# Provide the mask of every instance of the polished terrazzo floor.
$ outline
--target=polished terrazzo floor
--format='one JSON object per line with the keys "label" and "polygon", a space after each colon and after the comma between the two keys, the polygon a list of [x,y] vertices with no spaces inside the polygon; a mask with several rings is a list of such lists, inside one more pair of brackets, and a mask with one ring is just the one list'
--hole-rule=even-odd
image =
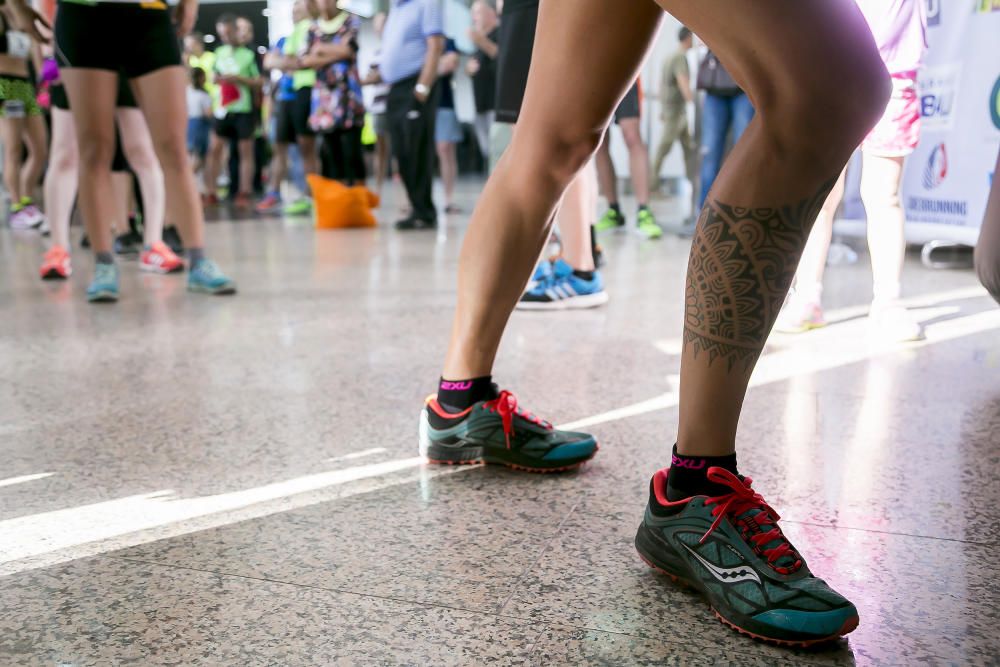
{"label": "polished terrazzo floor", "polygon": [[[720,625],[703,602],[647,569],[631,547],[651,472],[665,464],[674,433],[682,287],[688,242],[673,237],[653,244],[625,234],[605,238],[611,303],[598,311],[514,314],[495,375],[534,410],[560,424],[592,429],[603,443],[598,458],[578,473],[538,477],[490,468],[432,468],[419,459],[415,423],[422,398],[434,389],[453,302],[457,251],[466,216],[456,216],[441,233],[376,230],[316,233],[306,226],[276,219],[213,223],[209,236],[215,256],[240,279],[241,294],[232,300],[187,295],[181,277],[147,276],[125,263],[121,303],[92,307],[82,301],[90,261],[77,252],[78,275],[66,284],[44,284],[34,276],[43,245],[35,234],[0,232],[0,665],[586,665],[703,665],[998,664],[1000,660],[1000,483],[1000,311],[967,271],[932,271],[907,261],[906,295],[928,327],[928,341],[904,347],[872,342],[863,316],[871,282],[866,263],[831,268],[827,291],[832,327],[798,337],[774,336],[755,376],[739,436],[741,467],[783,515],[783,525],[815,570],[858,603],[863,623],[846,641],[819,650],[789,651],[747,640]],[[466,208],[478,185],[464,184]]]}

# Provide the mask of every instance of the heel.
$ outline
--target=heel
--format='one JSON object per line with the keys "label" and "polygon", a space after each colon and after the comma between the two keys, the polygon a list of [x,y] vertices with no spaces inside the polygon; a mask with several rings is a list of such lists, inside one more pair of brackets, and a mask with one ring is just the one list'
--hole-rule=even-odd
{"label": "heel", "polygon": [[451,464],[474,464],[483,463],[483,447],[453,446],[441,445],[437,443],[428,442],[425,449],[421,448],[430,463]]}
{"label": "heel", "polygon": [[674,582],[689,586],[693,586],[685,576],[683,564],[671,557],[663,553],[663,546],[659,545],[649,528],[644,523],[639,526],[634,542],[637,552],[641,559],[653,569],[670,577]]}

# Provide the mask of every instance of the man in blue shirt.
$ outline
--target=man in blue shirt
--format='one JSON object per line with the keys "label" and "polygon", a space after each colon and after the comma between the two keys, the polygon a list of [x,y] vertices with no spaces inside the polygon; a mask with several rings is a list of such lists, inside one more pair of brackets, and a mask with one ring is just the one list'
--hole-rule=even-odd
{"label": "man in blue shirt", "polygon": [[436,83],[439,59],[444,49],[443,0],[394,0],[383,31],[382,56],[379,71],[380,79],[390,85],[387,114],[389,118],[392,147],[413,209],[410,215],[396,223],[398,229],[420,229],[437,227],[437,215],[432,196],[432,186],[434,170],[434,126],[440,88]]}

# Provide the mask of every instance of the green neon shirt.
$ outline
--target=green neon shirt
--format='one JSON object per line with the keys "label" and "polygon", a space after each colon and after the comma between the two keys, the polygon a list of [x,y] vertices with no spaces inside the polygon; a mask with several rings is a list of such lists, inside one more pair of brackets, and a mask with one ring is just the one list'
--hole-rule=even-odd
{"label": "green neon shirt", "polygon": [[[286,39],[284,45],[284,55],[304,56],[308,47],[308,39],[312,21],[307,19],[297,22],[292,33]],[[294,72],[292,77],[294,90],[313,87],[316,81],[316,74],[314,69],[301,69]]]}

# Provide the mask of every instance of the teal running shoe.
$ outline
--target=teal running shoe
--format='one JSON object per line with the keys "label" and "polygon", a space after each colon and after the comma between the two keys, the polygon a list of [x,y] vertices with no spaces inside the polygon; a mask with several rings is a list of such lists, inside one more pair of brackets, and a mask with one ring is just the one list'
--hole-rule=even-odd
{"label": "teal running shoe", "polygon": [[500,391],[496,399],[479,402],[461,413],[452,414],[443,409],[433,396],[428,398],[420,418],[420,450],[432,463],[449,464],[499,464],[515,469],[533,472],[554,472],[574,469],[592,458],[599,448],[596,440],[588,434],[557,430],[549,423],[518,407],[516,397],[508,391]]}
{"label": "teal running shoe", "polygon": [[211,260],[201,259],[190,269],[188,279],[188,291],[219,295],[230,295],[236,292],[236,283],[224,274]]}
{"label": "teal running shoe", "polygon": [[96,263],[94,277],[86,291],[87,300],[92,303],[107,303],[116,302],[119,297],[119,272],[116,264]]}
{"label": "teal running shoe", "polygon": [[859,615],[855,606],[810,572],[804,560],[783,534],[778,525],[779,516],[752,487],[750,477],[741,478],[722,468],[713,467],[708,470],[708,480],[729,488],[730,492],[716,497],[696,496],[673,502],[667,499],[668,469],[657,472],[651,481],[650,500],[635,539],[636,549],[646,563],[677,581],[691,586],[704,596],[722,622],[741,633],[779,645],[803,647],[837,639],[858,627]]}
{"label": "teal running shoe", "polygon": [[640,234],[651,240],[658,239],[663,236],[663,230],[656,221],[651,211],[647,207],[639,210],[637,217],[637,228]]}
{"label": "teal running shoe", "polygon": [[623,229],[626,224],[626,219],[624,215],[614,209],[609,208],[593,227],[600,232],[616,229]]}

